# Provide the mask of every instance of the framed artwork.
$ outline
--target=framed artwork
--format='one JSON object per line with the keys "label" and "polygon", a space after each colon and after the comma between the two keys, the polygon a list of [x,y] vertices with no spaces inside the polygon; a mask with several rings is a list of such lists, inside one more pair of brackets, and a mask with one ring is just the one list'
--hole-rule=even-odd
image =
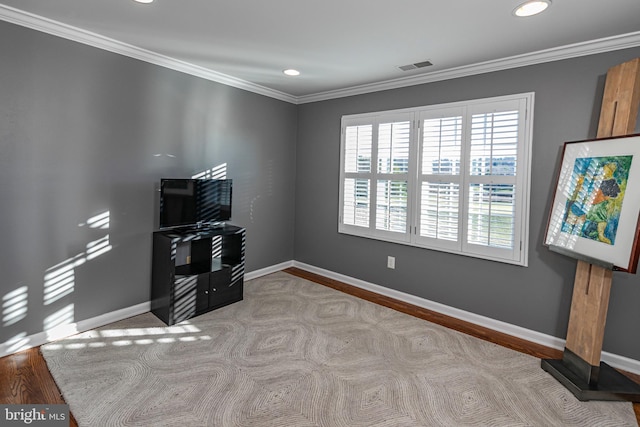
{"label": "framed artwork", "polygon": [[640,134],[565,143],[562,160],[546,233],[545,243],[550,249],[560,253],[617,270],[635,273],[638,261],[640,200]]}

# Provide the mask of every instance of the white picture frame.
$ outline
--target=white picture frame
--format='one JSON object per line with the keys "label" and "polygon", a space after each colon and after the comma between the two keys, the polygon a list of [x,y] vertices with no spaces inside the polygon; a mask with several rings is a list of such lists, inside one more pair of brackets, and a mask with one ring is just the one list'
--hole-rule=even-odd
{"label": "white picture frame", "polygon": [[640,134],[565,143],[544,242],[551,250],[614,269],[635,273],[638,261],[640,198]]}

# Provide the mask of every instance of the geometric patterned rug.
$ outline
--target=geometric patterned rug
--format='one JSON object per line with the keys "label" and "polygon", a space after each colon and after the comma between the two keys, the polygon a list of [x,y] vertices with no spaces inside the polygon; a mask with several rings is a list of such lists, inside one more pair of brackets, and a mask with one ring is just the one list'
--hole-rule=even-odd
{"label": "geometric patterned rug", "polygon": [[40,347],[54,378],[80,426],[296,426],[367,426],[599,426],[637,426],[631,402],[580,401],[540,367],[539,359],[437,325],[280,271],[244,283],[244,300],[169,327],[149,312]]}

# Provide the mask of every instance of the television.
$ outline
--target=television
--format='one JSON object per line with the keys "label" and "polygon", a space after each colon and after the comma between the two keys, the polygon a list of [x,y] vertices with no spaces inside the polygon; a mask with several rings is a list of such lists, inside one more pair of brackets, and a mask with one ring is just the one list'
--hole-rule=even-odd
{"label": "television", "polygon": [[160,194],[160,216],[159,225],[160,229],[185,226],[210,225],[231,219],[232,180],[228,179],[161,179]]}

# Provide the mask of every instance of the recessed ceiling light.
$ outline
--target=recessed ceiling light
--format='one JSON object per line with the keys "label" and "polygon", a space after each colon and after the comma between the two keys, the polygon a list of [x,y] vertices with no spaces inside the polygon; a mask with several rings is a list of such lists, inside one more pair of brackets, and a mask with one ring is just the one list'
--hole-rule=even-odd
{"label": "recessed ceiling light", "polygon": [[146,4],[151,3],[155,0],[133,0],[139,3],[144,3]]}
{"label": "recessed ceiling light", "polygon": [[283,73],[289,76],[296,76],[300,75],[300,72],[298,70],[292,69],[286,69],[282,71],[284,72]]}
{"label": "recessed ceiling light", "polygon": [[518,17],[526,17],[535,15],[540,13],[547,9],[550,6],[551,2],[550,0],[531,0],[519,5],[515,10],[514,8],[513,14]]}

